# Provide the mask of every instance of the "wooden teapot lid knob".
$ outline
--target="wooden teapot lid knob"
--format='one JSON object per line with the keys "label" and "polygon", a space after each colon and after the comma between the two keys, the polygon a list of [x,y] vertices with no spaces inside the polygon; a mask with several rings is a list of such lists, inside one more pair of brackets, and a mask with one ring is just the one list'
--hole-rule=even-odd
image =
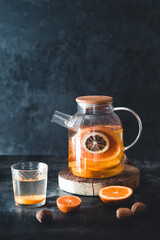
{"label": "wooden teapot lid knob", "polygon": [[89,96],[81,96],[76,98],[76,102],[80,103],[89,104],[105,104],[113,101],[113,98],[111,96],[95,95],[91,95]]}
{"label": "wooden teapot lid knob", "polygon": [[92,95],[88,96],[81,96],[76,98],[76,102],[80,103],[89,104],[103,104],[108,103],[113,101],[113,98],[109,96],[95,95]]}

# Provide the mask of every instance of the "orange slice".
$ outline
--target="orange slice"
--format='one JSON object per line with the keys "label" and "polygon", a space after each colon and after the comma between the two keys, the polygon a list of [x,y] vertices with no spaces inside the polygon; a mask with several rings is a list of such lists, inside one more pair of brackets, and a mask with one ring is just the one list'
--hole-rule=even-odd
{"label": "orange slice", "polygon": [[32,204],[36,204],[40,203],[45,200],[46,196],[47,195],[31,195],[27,196],[15,196],[15,202],[18,204],[27,204],[25,205],[29,204],[27,205]]}
{"label": "orange slice", "polygon": [[83,147],[85,150],[93,154],[94,153],[102,153],[108,150],[109,146],[109,140],[106,135],[100,132],[92,132],[88,133],[84,136],[82,141]]}
{"label": "orange slice", "polygon": [[133,191],[131,188],[123,186],[107,186],[109,187],[105,187],[101,189],[100,188],[99,195],[99,196],[104,203],[118,203],[127,199],[132,195]]}
{"label": "orange slice", "polygon": [[115,158],[120,156],[123,147],[119,137],[118,136],[118,135],[111,130],[101,125],[97,125],[99,126],[90,127],[83,129],[74,136],[74,139],[72,144],[74,144],[74,149],[73,149],[75,153],[80,155],[84,158],[89,159],[93,159],[96,161],[100,161],[105,159],[108,161],[112,160]]}
{"label": "orange slice", "polygon": [[60,197],[56,200],[57,206],[59,209],[60,210],[65,213],[76,211],[80,206],[81,204],[81,199],[79,197],[73,196],[67,195],[69,196],[64,196]]}

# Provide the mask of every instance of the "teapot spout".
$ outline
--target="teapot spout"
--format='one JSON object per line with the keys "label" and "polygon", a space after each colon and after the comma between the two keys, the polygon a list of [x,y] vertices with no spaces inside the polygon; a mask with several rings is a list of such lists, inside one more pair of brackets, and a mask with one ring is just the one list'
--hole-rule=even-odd
{"label": "teapot spout", "polygon": [[65,114],[58,111],[55,111],[52,117],[51,123],[52,122],[54,122],[66,128],[69,128],[68,124],[71,117],[70,115]]}

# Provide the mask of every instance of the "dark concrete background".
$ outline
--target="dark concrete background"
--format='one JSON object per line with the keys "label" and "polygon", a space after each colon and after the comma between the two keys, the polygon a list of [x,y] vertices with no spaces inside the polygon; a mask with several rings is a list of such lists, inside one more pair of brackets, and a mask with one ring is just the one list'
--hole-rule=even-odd
{"label": "dark concrete background", "polygon": [[[76,110],[76,104],[74,98],[81,95],[97,94],[110,95],[114,97],[114,106],[126,106],[135,110],[142,119],[144,128],[142,137],[138,144],[130,151],[130,155],[153,155],[158,158],[158,145],[160,133],[159,124],[159,108],[158,101],[160,85],[160,0],[106,0],[102,1],[92,0],[51,0],[0,0],[0,7],[0,154],[44,154],[67,155],[67,130],[55,124],[51,124],[50,120],[55,109],[72,115]],[[120,114],[125,130],[125,143],[129,143],[135,136],[137,129],[135,120],[125,113]]]}

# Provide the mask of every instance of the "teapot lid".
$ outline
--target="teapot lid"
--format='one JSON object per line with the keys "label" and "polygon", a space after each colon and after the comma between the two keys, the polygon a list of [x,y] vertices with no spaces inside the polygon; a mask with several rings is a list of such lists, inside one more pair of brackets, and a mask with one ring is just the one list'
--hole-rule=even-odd
{"label": "teapot lid", "polygon": [[89,104],[104,104],[110,102],[112,102],[113,98],[111,96],[95,95],[92,95],[88,96],[81,96],[76,98],[76,102],[80,103]]}

